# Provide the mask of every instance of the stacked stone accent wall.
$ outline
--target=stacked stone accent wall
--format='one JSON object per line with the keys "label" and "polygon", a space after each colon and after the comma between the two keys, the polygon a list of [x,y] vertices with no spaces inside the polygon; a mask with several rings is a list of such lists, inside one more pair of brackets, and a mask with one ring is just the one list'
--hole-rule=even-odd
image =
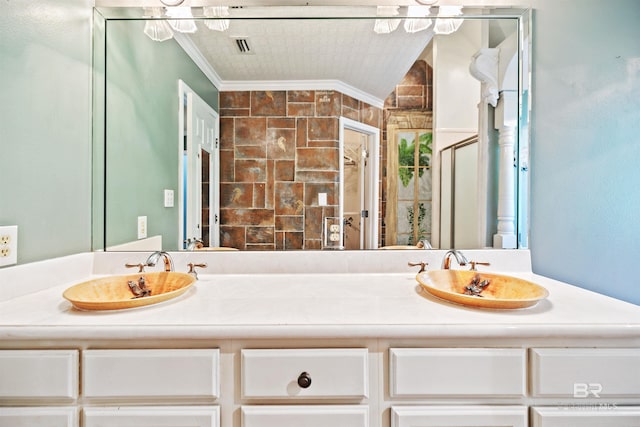
{"label": "stacked stone accent wall", "polygon": [[[221,179],[220,211],[221,217],[221,244],[244,250],[276,250],[321,249],[323,217],[338,216],[339,190],[339,117],[342,116],[380,128],[382,124],[382,110],[336,91],[230,91],[220,93]],[[327,206],[318,206],[318,193],[327,193]]]}

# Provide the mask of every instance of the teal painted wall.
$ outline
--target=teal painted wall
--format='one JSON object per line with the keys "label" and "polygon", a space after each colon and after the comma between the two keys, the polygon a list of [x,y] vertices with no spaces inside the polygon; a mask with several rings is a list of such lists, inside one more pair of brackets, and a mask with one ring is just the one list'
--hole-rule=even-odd
{"label": "teal painted wall", "polygon": [[91,0],[66,0],[39,2],[27,0],[0,1],[0,225],[19,225],[18,262],[23,263],[91,250],[91,108],[90,102],[91,48]]}
{"label": "teal painted wall", "polygon": [[593,0],[569,1],[538,0],[531,5],[535,8],[534,22],[533,59],[534,65],[531,170],[531,247],[534,272],[606,294],[640,304],[640,276],[637,271],[640,253],[640,3],[636,0],[616,0],[605,3]]}
{"label": "teal painted wall", "polygon": [[[106,26],[107,48],[106,65],[108,77],[106,95],[107,114],[108,120],[106,124],[107,158],[106,165],[107,247],[137,240],[137,216],[148,216],[148,236],[163,235],[163,249],[178,250],[178,220],[179,109],[178,82],[180,78],[217,111],[218,91],[173,39],[162,42],[154,42],[143,33],[144,23],[137,21],[108,20]],[[163,204],[164,189],[174,190],[175,208],[165,208]]]}

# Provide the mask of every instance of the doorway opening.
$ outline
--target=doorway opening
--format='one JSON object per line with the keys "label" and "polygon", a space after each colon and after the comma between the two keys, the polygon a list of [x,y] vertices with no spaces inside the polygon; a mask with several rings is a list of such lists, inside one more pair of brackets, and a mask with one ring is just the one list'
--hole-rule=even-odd
{"label": "doorway opening", "polygon": [[378,215],[379,207],[379,168],[380,132],[377,128],[342,117],[340,117],[340,217],[343,223],[343,245],[345,249],[374,249],[378,247],[379,223]]}
{"label": "doorway opening", "polygon": [[193,248],[195,244],[206,247],[219,245],[219,116],[212,108],[182,81],[179,81],[180,117],[180,127],[181,132],[179,147],[180,152],[179,219],[179,236],[180,248],[185,249]]}

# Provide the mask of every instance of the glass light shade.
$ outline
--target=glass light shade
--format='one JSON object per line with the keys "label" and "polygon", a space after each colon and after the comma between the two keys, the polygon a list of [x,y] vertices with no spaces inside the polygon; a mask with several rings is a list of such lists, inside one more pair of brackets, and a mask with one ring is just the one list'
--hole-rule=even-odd
{"label": "glass light shade", "polygon": [[170,25],[166,21],[162,20],[147,20],[144,29],[144,33],[150,38],[155,41],[159,41],[161,42],[172,38],[174,33]]}
{"label": "glass light shade", "polygon": [[[396,30],[400,23],[400,19],[382,19],[376,19],[374,26],[374,32],[381,34],[387,34],[392,32]],[[400,13],[398,12],[399,6],[377,6],[377,16],[396,16]]]}
{"label": "glass light shade", "polygon": [[190,7],[171,7],[166,9],[166,13],[168,17],[176,19],[168,20],[169,24],[173,29],[182,33],[195,33],[197,30]]}
{"label": "glass light shade", "polygon": [[[205,17],[212,18],[223,18],[229,16],[228,6],[211,6],[209,7],[203,7],[203,13]],[[225,31],[229,28],[230,20],[226,19],[210,19],[205,21],[205,25],[210,29],[216,31]]]}
{"label": "glass light shade", "polygon": [[452,16],[458,16],[462,14],[462,6],[439,6],[438,16],[445,16],[448,18],[437,18],[434,27],[434,33],[439,34],[450,34],[458,30],[463,23],[463,19],[459,19],[449,18]]}
{"label": "glass light shade", "polygon": [[409,33],[413,33],[425,30],[429,28],[432,24],[432,20],[424,17],[429,16],[430,12],[430,6],[408,6],[407,11],[407,18],[404,24],[405,31]]}

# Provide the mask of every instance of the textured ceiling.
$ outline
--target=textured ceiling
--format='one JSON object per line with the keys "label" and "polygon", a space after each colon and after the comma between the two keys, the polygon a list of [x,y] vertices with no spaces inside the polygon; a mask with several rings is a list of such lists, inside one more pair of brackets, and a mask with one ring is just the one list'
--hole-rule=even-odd
{"label": "textured ceiling", "polygon": [[[240,82],[338,81],[381,100],[387,97],[427,46],[432,36],[430,31],[409,34],[401,27],[391,34],[377,34],[373,31],[374,19],[233,19],[227,31],[221,32],[208,29],[202,21],[198,21],[198,31],[190,36],[193,43],[223,82]],[[252,51],[250,55],[238,53],[235,38],[247,38]]]}

